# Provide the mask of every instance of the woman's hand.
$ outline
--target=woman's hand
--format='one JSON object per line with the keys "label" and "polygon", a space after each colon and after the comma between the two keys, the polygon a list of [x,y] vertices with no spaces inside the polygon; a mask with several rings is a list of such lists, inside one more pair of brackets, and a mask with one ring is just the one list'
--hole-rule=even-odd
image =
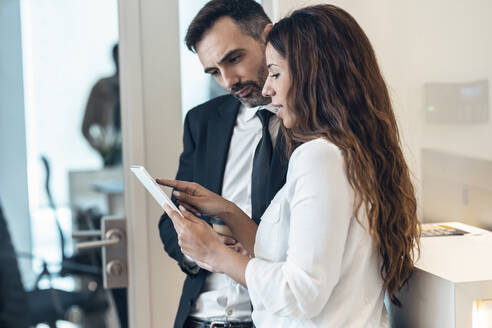
{"label": "woman's hand", "polygon": [[196,217],[182,206],[179,207],[184,217],[172,209],[166,203],[165,210],[171,219],[178,236],[178,243],[183,253],[191,257],[201,267],[214,272],[220,272],[217,266],[221,261],[220,256],[228,247],[216,232],[204,221]]}
{"label": "woman's hand", "polygon": [[[218,233],[219,238],[220,238],[222,243],[235,252],[244,256],[250,257],[249,253],[240,243],[229,237],[223,236],[219,234]],[[211,272],[218,272],[217,269],[206,263],[198,261],[199,260],[194,260],[197,265],[201,268]],[[223,240],[225,237],[226,241]]]}
{"label": "woman's hand", "polygon": [[175,190],[173,193],[181,206],[198,216],[204,215],[221,219],[230,229],[235,240],[239,242],[235,247],[230,247],[230,249],[235,251],[241,255],[248,256],[254,256],[254,247],[256,232],[258,227],[255,222],[248,217],[242,210],[233,203],[212,192],[196,183],[175,180],[155,179],[158,184],[174,188]]}
{"label": "woman's hand", "polygon": [[173,194],[178,201],[178,203],[190,211],[197,215],[204,215],[214,217],[222,218],[224,214],[228,211],[232,204],[232,203],[220,196],[198,184],[193,182],[188,182],[175,180],[155,179],[158,184],[174,188]]}

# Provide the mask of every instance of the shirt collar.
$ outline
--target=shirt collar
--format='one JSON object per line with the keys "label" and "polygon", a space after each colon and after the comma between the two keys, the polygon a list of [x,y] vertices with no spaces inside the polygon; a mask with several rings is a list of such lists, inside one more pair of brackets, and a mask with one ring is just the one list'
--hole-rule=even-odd
{"label": "shirt collar", "polygon": [[266,104],[268,105],[264,105],[253,107],[247,107],[243,105],[241,106],[244,106],[244,112],[245,110],[244,117],[246,122],[251,120],[252,119],[256,116],[256,112],[261,109],[265,109],[273,113],[274,115],[277,111],[276,108],[270,104]]}

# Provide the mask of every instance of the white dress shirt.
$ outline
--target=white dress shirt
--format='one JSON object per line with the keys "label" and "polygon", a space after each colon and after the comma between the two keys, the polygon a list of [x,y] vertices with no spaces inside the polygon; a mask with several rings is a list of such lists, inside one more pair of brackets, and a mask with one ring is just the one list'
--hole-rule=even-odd
{"label": "white dress shirt", "polygon": [[[257,110],[264,108],[276,113],[272,105],[249,108],[241,104],[232,136],[223,179],[222,196],[226,199],[233,202],[251,217],[252,208],[251,203],[251,181],[254,152],[262,136],[262,123],[256,115]],[[251,305],[247,289],[226,275],[218,273],[210,273],[206,279],[202,292],[195,303],[191,311],[190,316],[204,320],[251,321]],[[269,129],[274,146],[280,123],[279,118],[272,116],[269,125]]]}
{"label": "white dress shirt", "polygon": [[257,328],[270,327],[336,327],[353,328],[385,327],[389,326],[387,313],[383,302],[385,292],[380,274],[381,259],[378,251],[374,249],[372,240],[367,228],[367,218],[364,208],[360,212],[359,219],[365,228],[353,216],[354,194],[346,176],[344,160],[338,147],[323,139],[316,139],[301,145],[293,152],[289,164],[286,183],[277,194],[262,217],[256,236],[255,247],[255,258],[250,260],[246,269],[246,281],[254,310],[251,316]]}

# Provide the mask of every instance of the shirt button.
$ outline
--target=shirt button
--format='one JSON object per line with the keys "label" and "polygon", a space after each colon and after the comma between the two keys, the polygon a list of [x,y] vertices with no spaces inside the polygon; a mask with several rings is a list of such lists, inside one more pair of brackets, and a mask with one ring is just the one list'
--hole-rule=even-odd
{"label": "shirt button", "polygon": [[226,314],[228,315],[226,316],[231,316],[233,314],[233,310],[231,309],[227,309]]}

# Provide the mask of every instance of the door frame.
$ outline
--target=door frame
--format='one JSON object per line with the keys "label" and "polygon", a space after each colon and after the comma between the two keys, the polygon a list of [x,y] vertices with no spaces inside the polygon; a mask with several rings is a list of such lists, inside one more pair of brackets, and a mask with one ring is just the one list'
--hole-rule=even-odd
{"label": "door frame", "polygon": [[157,224],[162,210],[147,193],[141,185],[130,175],[129,166],[133,164],[144,165],[151,174],[163,177],[174,177],[178,166],[178,160],[182,147],[181,137],[182,133],[179,49],[178,0],[118,0],[120,43],[119,47],[120,65],[120,78],[124,176],[127,223],[129,284],[128,289],[129,321],[130,327],[170,327],[174,320],[184,275],[174,261],[165,254],[158,233]]}

